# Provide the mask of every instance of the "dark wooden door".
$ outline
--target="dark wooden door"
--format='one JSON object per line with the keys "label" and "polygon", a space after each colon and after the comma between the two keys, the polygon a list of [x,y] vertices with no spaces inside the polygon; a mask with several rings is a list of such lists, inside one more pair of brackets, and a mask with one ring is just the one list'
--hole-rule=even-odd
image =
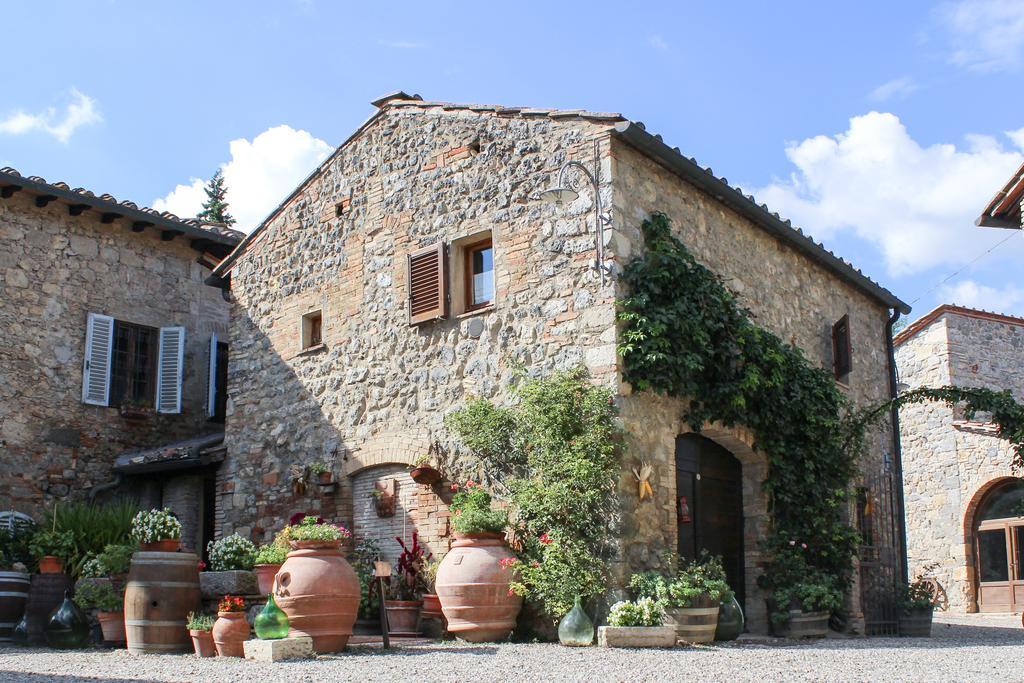
{"label": "dark wooden door", "polygon": [[742,465],[727,449],[699,435],[688,434],[678,437],[676,444],[676,462],[678,541],[678,554],[684,558],[696,558],[702,551],[721,556],[730,586],[736,592],[739,602],[744,605],[744,563],[742,485]]}

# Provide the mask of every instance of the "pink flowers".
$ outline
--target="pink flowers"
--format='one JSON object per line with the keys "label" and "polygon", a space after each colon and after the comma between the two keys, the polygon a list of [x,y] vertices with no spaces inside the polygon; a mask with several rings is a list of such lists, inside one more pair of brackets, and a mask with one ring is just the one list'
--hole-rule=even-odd
{"label": "pink flowers", "polygon": [[516,560],[510,557],[506,557],[499,560],[499,564],[504,568],[509,568],[515,564]]}
{"label": "pink flowers", "polygon": [[457,492],[459,490],[459,486],[458,484],[453,482],[450,486],[450,490],[453,492]]}
{"label": "pink flowers", "polygon": [[539,538],[540,542],[545,545],[552,543],[553,539],[549,537],[549,536],[545,531]]}

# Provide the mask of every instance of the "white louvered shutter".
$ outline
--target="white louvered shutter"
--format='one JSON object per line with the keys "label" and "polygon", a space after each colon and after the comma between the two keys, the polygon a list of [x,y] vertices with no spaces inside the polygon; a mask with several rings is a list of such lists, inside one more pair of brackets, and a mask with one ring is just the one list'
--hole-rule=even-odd
{"label": "white louvered shutter", "polygon": [[109,404],[111,358],[113,342],[114,322],[113,317],[92,313],[88,313],[83,376],[82,397],[83,403],[104,406]]}
{"label": "white louvered shutter", "polygon": [[209,351],[208,376],[207,417],[213,417],[216,412],[216,402],[217,388],[216,384],[217,378],[217,334],[213,333],[210,340]]}
{"label": "white louvered shutter", "polygon": [[181,413],[181,394],[183,370],[183,361],[185,338],[185,327],[166,327],[160,328],[159,347],[159,358],[157,382],[157,395],[156,400],[158,413]]}

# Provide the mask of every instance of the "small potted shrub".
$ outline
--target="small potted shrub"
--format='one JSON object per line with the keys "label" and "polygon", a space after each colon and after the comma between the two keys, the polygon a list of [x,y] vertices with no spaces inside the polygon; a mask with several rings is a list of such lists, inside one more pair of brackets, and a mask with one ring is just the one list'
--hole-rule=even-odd
{"label": "small potted shrub", "polygon": [[44,574],[57,574],[63,572],[65,559],[76,551],[72,531],[39,530],[33,536],[30,542],[30,549],[33,556],[38,559],[39,573]]}
{"label": "small potted shrub", "polygon": [[441,474],[437,469],[433,467],[431,459],[428,454],[423,454],[416,459],[413,463],[410,475],[414,482],[418,484],[430,486],[441,480]]}
{"label": "small potted shrub", "polygon": [[109,581],[90,581],[79,583],[76,589],[76,601],[81,608],[97,610],[97,616],[102,632],[104,641],[111,643],[124,643],[126,639],[124,616],[124,600],[123,595],[115,590]]}
{"label": "small potted shrub", "polygon": [[217,653],[212,634],[212,631],[215,621],[212,616],[189,612],[187,619],[187,628],[191,637],[196,655],[200,657],[215,657]]}
{"label": "small potted shrub", "polygon": [[674,625],[678,639],[693,643],[713,643],[718,619],[719,607],[723,599],[731,599],[732,593],[726,581],[725,573],[719,558],[702,554],[701,558],[684,563],[674,578],[666,583],[664,590],[664,598],[666,602],[666,621]]}
{"label": "small potted shrub", "polygon": [[207,550],[209,561],[208,570],[200,574],[201,590],[205,599],[214,599],[221,595],[230,594],[253,595],[259,590],[256,576],[252,571],[255,559],[256,547],[250,540],[236,533],[208,543]]}
{"label": "small potted shrub", "polygon": [[[933,616],[934,604],[931,585],[921,573],[903,588],[898,598],[898,606],[900,610],[898,621],[900,635],[907,637],[930,637]],[[929,571],[929,566],[922,571]]]}
{"label": "small potted shrub", "polygon": [[244,657],[243,642],[249,638],[250,628],[246,618],[246,609],[245,600],[238,596],[226,595],[218,602],[218,618],[214,624],[211,632],[218,656],[227,657]]}
{"label": "small potted shrub", "polygon": [[311,464],[309,467],[310,474],[317,479],[317,483],[325,485],[332,483],[332,472],[326,463],[318,461]]}
{"label": "small potted shrub", "polygon": [[430,556],[418,542],[418,534],[413,532],[411,545],[407,546],[402,538],[396,537],[403,550],[398,559],[395,574],[392,578],[391,591],[391,599],[385,601],[389,634],[399,636],[419,635],[419,619],[422,602],[420,598],[424,591],[423,576],[423,568]]}
{"label": "small potted shrub", "polygon": [[356,633],[362,635],[380,635],[380,596],[378,591],[373,590],[374,570],[375,561],[380,558],[380,549],[377,541],[371,537],[363,537],[358,540],[351,552],[348,559],[358,578],[360,589],[360,600],[358,608],[358,618],[354,626]]}
{"label": "small potted shrub", "polygon": [[830,614],[842,606],[843,593],[828,576],[821,572],[810,569],[805,576],[789,583],[780,585],[774,590],[770,604],[771,624],[773,634],[779,637],[796,638],[814,638],[827,636]]}
{"label": "small potted shrub", "polygon": [[276,542],[263,545],[258,548],[254,557],[254,563],[253,570],[256,575],[259,593],[264,595],[269,593],[273,590],[274,578],[287,557],[288,549],[285,544]]}
{"label": "small potted shrub", "polygon": [[132,521],[132,535],[139,543],[142,550],[152,552],[175,552],[180,549],[181,527],[180,522],[169,508],[137,512]]}
{"label": "small potted shrub", "polygon": [[663,624],[664,610],[661,602],[648,596],[634,601],[621,601],[613,604],[608,617],[608,625],[599,627],[598,632],[598,644],[602,647],[674,647],[676,640],[676,633],[673,626]]}
{"label": "small potted shrub", "polygon": [[122,583],[130,570],[131,560],[136,549],[133,545],[115,544],[109,544],[96,556],[95,560],[103,576],[107,576],[117,583]]}

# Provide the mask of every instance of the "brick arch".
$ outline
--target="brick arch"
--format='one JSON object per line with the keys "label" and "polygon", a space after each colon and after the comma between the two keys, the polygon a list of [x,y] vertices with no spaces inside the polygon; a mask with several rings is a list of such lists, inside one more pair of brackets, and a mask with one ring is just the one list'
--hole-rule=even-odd
{"label": "brick arch", "polygon": [[430,450],[432,440],[429,435],[422,435],[418,436],[405,433],[392,433],[378,436],[373,438],[357,450],[349,453],[343,468],[343,476],[353,476],[366,468],[387,464],[412,464],[416,458]]}
{"label": "brick arch", "polygon": [[1001,476],[990,480],[976,489],[964,510],[964,514],[962,519],[964,544],[963,548],[965,560],[965,576],[966,580],[963,585],[967,592],[967,612],[973,613],[978,611],[977,597],[978,593],[978,577],[974,551],[975,545],[974,531],[977,525],[975,518],[979,509],[991,493],[1003,485],[1021,478],[1010,476]]}

